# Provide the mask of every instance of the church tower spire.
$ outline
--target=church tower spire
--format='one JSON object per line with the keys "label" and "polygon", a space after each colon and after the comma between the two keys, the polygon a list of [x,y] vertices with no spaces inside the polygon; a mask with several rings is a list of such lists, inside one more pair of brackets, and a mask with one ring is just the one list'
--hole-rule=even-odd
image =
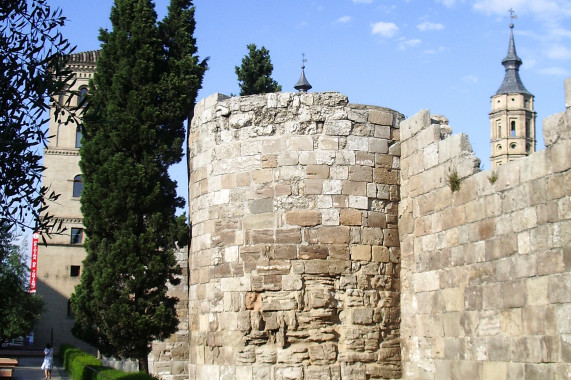
{"label": "church tower spire", "polygon": [[[500,87],[495,94],[491,97],[492,109],[490,113],[491,131],[491,162],[493,168],[518,158],[527,156],[535,151],[535,114],[533,102],[535,97],[524,87],[519,75],[519,71],[522,61],[517,55],[515,45],[513,32],[514,26],[513,21],[510,25],[510,37],[507,56],[501,61],[505,71],[504,79]],[[512,22],[515,17],[514,11],[510,9],[510,15]]]}

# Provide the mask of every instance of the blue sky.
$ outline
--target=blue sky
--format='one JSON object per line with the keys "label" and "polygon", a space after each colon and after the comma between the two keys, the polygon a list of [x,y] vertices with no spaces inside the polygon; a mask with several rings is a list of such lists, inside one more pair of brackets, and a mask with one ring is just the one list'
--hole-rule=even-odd
{"label": "blue sky", "polygon": [[[507,52],[509,38],[510,8],[517,14],[514,31],[517,54],[524,61],[519,71],[524,85],[534,95],[537,120],[538,149],[543,149],[541,126],[543,117],[565,110],[563,80],[571,75],[571,0],[317,0],[311,1],[281,0],[195,0],[197,28],[195,33],[200,57],[209,57],[209,65],[198,100],[216,92],[238,94],[239,90],[234,68],[247,52],[246,45],[252,43],[268,48],[274,67],[273,78],[281,84],[284,91],[296,91],[292,88],[299,78],[302,54],[306,56],[306,77],[313,87],[312,91],[338,91],[348,96],[350,102],[388,107],[398,111],[409,117],[422,109],[430,109],[431,113],[446,115],[454,133],[468,133],[474,150],[486,169],[490,168],[489,120],[490,98],[500,86],[505,72],[501,62]],[[52,0],[51,4],[60,7],[69,20],[63,32],[79,51],[99,49],[98,28],[110,28],[109,15],[113,0]],[[172,171],[179,184],[179,194],[186,197],[186,170],[180,165]],[[168,0],[157,0],[156,9],[160,19],[166,12]]]}

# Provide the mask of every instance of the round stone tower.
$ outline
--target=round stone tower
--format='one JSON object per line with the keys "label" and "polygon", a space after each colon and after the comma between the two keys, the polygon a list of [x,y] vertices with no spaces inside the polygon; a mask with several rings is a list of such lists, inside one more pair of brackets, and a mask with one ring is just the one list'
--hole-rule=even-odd
{"label": "round stone tower", "polygon": [[399,239],[397,225],[397,206],[399,198],[399,124],[404,116],[386,108],[350,104],[344,95],[332,93],[279,93],[229,98],[216,93],[197,104],[189,133],[191,242],[189,305],[190,335],[190,379],[352,379],[401,377],[399,337]]}

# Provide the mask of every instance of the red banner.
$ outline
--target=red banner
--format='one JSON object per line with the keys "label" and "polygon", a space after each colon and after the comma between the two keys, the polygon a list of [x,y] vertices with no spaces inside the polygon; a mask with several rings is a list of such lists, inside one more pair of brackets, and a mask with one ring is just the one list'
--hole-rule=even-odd
{"label": "red banner", "polygon": [[30,271],[30,288],[29,293],[36,293],[37,281],[37,265],[38,247],[39,233],[35,232],[33,235],[32,244],[31,264]]}

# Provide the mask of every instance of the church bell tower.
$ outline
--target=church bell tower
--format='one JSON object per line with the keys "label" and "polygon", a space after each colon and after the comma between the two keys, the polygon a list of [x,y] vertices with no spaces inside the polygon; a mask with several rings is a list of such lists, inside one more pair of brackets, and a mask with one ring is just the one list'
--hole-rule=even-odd
{"label": "church bell tower", "polygon": [[519,75],[519,68],[523,61],[516,54],[513,32],[514,24],[510,23],[510,38],[507,56],[502,60],[502,64],[505,68],[505,76],[502,84],[495,94],[491,97],[492,109],[489,115],[491,126],[491,159],[492,169],[518,158],[524,157],[535,152],[535,122],[536,114],[533,103],[535,98],[524,86]]}

